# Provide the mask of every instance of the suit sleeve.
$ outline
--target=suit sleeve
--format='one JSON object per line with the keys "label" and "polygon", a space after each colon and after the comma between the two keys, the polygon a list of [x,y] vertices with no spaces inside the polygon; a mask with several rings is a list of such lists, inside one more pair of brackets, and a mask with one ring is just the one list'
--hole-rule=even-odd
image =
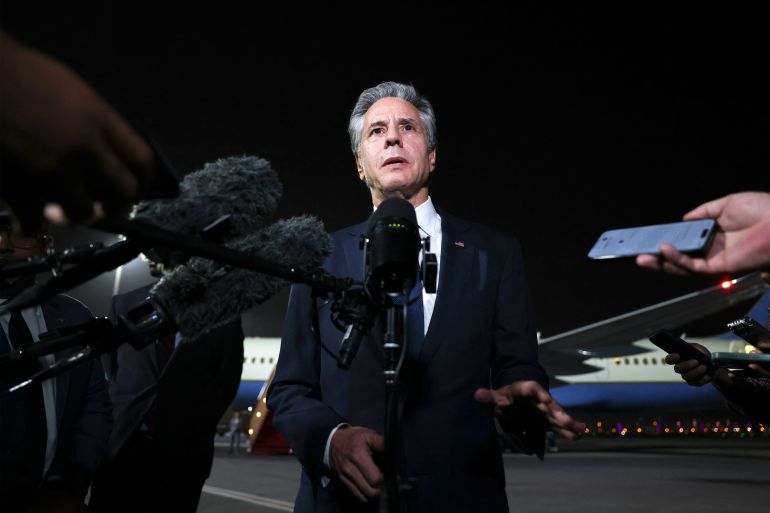
{"label": "suit sleeve", "polygon": [[338,425],[347,421],[322,401],[320,382],[320,343],[313,327],[316,302],[307,285],[294,285],[291,291],[281,344],[280,354],[276,374],[268,394],[268,405],[274,413],[274,424],[287,440],[309,476],[318,483],[321,477],[330,475],[323,463],[325,446],[330,433]]}
{"label": "suit sleeve", "polygon": [[497,388],[521,380],[535,380],[547,389],[548,385],[547,374],[539,363],[537,339],[529,297],[520,246],[514,239],[509,247],[498,289],[497,307],[495,322],[492,374],[493,386]]}
{"label": "suit sleeve", "polygon": [[[514,239],[510,244],[498,290],[498,296],[495,325],[492,371],[492,382],[494,389],[522,380],[534,380],[547,389],[549,384],[547,374],[538,361],[538,349],[536,332],[533,321],[520,246]],[[536,453],[542,460],[545,446],[545,433],[549,427],[547,419],[529,400],[512,405],[498,420],[502,428],[517,440],[515,444],[524,452],[529,454]]]}

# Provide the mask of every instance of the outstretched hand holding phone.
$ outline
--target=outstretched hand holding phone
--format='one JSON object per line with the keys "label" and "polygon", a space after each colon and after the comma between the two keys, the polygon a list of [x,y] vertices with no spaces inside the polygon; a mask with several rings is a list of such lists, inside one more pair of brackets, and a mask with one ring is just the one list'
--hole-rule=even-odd
{"label": "outstretched hand holding phone", "polygon": [[639,266],[651,269],[664,271],[672,274],[685,275],[693,273],[718,274],[761,269],[770,266],[770,193],[762,192],[739,192],[703,204],[684,215],[685,220],[708,218],[715,219],[719,227],[712,244],[702,256],[689,256],[664,243],[660,248],[660,256],[649,254],[638,255],[636,261]]}

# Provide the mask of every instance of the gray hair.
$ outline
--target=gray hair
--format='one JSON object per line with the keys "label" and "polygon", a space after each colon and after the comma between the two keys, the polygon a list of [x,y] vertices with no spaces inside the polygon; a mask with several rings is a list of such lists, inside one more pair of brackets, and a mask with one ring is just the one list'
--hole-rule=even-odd
{"label": "gray hair", "polygon": [[361,93],[354,107],[349,120],[348,130],[353,154],[359,154],[364,116],[371,106],[379,100],[384,98],[393,97],[407,101],[415,107],[425,128],[429,152],[435,149],[437,144],[436,133],[436,120],[432,106],[428,100],[417,92],[412,84],[405,84],[388,81],[367,89]]}

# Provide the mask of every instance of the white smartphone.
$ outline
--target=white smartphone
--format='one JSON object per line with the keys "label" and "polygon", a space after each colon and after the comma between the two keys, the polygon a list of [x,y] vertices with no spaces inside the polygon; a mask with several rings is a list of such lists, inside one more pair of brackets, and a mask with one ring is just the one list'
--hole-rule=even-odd
{"label": "white smartphone", "polygon": [[714,219],[698,220],[611,230],[602,233],[587,256],[592,259],[604,259],[634,256],[641,254],[659,254],[659,248],[661,244],[666,243],[671,244],[680,251],[686,253],[695,253],[705,251],[713,238],[717,225]]}

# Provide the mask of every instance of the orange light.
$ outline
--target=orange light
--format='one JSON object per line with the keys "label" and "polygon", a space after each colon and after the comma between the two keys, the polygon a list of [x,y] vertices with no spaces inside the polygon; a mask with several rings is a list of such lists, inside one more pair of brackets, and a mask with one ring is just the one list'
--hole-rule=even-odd
{"label": "orange light", "polygon": [[721,283],[721,287],[724,289],[728,289],[732,287],[733,285],[733,281],[731,280],[723,280]]}

